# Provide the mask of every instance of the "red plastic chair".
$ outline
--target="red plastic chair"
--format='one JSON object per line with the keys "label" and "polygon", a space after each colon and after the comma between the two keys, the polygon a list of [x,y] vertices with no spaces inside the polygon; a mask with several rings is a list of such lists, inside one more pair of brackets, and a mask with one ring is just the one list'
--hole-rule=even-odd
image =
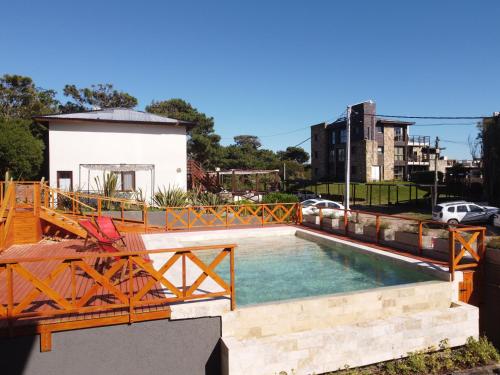
{"label": "red plastic chair", "polygon": [[107,216],[94,217],[97,227],[104,237],[105,237],[114,242],[120,241],[125,247],[126,245],[124,240],[125,236],[121,235],[111,217]]}

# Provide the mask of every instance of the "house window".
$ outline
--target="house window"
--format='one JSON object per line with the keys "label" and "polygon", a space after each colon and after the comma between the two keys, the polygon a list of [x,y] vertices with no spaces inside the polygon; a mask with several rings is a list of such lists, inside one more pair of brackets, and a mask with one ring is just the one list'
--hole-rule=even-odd
{"label": "house window", "polygon": [[394,130],[394,135],[395,133],[394,140],[397,141],[404,141],[403,127],[395,127]]}
{"label": "house window", "polygon": [[135,171],[128,171],[126,172],[121,172],[120,175],[120,181],[121,183],[118,190],[123,191],[135,191]]}
{"label": "house window", "polygon": [[344,129],[343,128],[340,132],[340,143],[346,143],[347,139],[347,131]]}
{"label": "house window", "polygon": [[336,131],[332,131],[331,134],[331,144],[336,144]]}
{"label": "house window", "polygon": [[340,148],[338,149],[337,150],[337,161],[344,162],[345,160],[345,150],[344,148]]}
{"label": "house window", "polygon": [[73,189],[73,172],[71,171],[57,171],[57,188],[67,191],[72,191]]}
{"label": "house window", "polygon": [[394,169],[394,179],[397,180],[403,180],[404,178],[404,166],[395,166]]}
{"label": "house window", "polygon": [[378,146],[377,151],[378,154],[383,154],[384,152],[384,147],[382,146]]}
{"label": "house window", "polygon": [[395,161],[404,161],[404,147],[395,147],[394,150]]}
{"label": "house window", "polygon": [[382,134],[384,133],[384,129],[383,126],[376,126],[376,129],[377,133]]}

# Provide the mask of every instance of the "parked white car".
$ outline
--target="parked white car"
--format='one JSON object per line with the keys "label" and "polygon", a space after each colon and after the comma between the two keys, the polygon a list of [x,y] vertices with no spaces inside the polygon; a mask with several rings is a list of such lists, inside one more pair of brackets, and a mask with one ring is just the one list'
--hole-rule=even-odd
{"label": "parked white car", "polygon": [[492,223],[499,209],[497,207],[483,206],[474,203],[463,201],[455,201],[451,202],[441,203],[435,206],[432,211],[432,219],[438,221],[450,224],[467,223]]}
{"label": "parked white car", "polygon": [[493,225],[496,227],[500,227],[500,214],[495,214],[493,221]]}
{"label": "parked white car", "polygon": [[337,202],[332,201],[323,199],[309,199],[301,202],[303,215],[314,215],[318,214],[321,207],[322,214],[327,216],[338,217],[343,216],[345,207],[341,204]]}

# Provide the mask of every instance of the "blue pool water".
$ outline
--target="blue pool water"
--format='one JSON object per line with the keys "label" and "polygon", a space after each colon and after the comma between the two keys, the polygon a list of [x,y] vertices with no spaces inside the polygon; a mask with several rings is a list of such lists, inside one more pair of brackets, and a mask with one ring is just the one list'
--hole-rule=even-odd
{"label": "blue pool water", "polygon": [[[238,240],[235,255],[235,271],[236,301],[239,306],[275,301],[345,292],[402,284],[433,280],[431,276],[418,271],[396,265],[379,258],[358,252],[349,246],[337,243],[325,245],[291,235],[274,237],[248,238]],[[224,261],[215,269],[224,279],[229,280],[229,261]],[[213,243],[235,242],[218,240]],[[208,261],[209,255],[200,256]]]}

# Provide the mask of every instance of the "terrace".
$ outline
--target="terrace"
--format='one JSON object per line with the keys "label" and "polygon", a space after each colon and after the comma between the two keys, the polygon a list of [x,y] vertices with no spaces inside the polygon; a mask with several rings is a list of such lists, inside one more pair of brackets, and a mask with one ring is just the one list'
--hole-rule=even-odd
{"label": "terrace", "polygon": [[[426,319],[443,322],[439,329],[449,335],[454,345],[460,345],[467,335],[477,336],[477,310],[460,302],[474,302],[475,297],[468,272],[479,267],[485,252],[484,227],[445,226],[433,222],[352,210],[331,212],[321,210],[315,215],[304,215],[299,204],[258,204],[181,207],[152,207],[143,202],[56,190],[42,183],[13,183],[0,185],[0,296],[0,332],[5,336],[40,334],[40,350],[51,351],[53,332],[162,320],[176,320],[221,316],[222,366],[229,373],[251,373],[249,353],[268,362],[270,372],[287,365],[305,371],[326,371],[343,366],[339,361],[349,357],[349,365],[366,365],[349,356],[331,358],[326,351],[303,358],[292,348],[289,352],[301,358],[287,362],[266,357],[295,340],[336,337],[345,329],[359,330],[360,338],[367,334],[359,324],[393,324],[402,318],[421,322],[413,333],[422,339],[417,346],[400,346],[407,352],[433,340],[426,336],[430,328]],[[114,216],[117,227],[126,234],[125,246],[114,253],[99,253],[97,247],[84,248],[78,220],[102,215]],[[375,351],[369,359],[384,360],[407,353]],[[62,242],[39,241],[43,234],[68,238]],[[351,273],[354,281],[363,275],[363,282],[359,284],[337,282]],[[369,307],[360,301],[373,299]],[[299,245],[286,248],[289,241]],[[293,315],[289,311],[303,311]],[[329,272],[338,268],[337,274]]]}

